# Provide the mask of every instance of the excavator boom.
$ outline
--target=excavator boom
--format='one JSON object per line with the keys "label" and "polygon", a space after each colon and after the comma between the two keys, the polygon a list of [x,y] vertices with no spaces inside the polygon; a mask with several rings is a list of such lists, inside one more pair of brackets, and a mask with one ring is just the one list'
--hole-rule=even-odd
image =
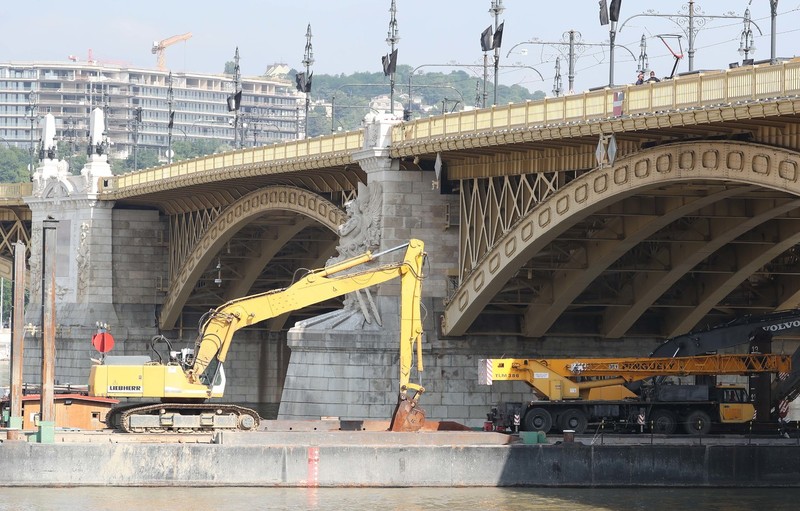
{"label": "excavator boom", "polygon": [[[109,363],[93,366],[90,378],[90,394],[99,396],[159,398],[163,400],[195,400],[222,396],[225,382],[223,367],[235,333],[239,330],[276,316],[398,278],[401,282],[400,355],[398,405],[392,418],[391,429],[395,431],[417,431],[424,425],[424,412],[416,406],[424,388],[410,381],[413,360],[416,353],[418,371],[422,372],[421,344],[422,340],[421,295],[422,269],[425,257],[423,241],[412,239],[406,244],[375,254],[369,252],[322,269],[311,271],[288,287],[233,300],[207,313],[201,321],[200,332],[190,355],[167,364],[138,360],[139,365],[128,364],[123,357],[108,357]],[[406,248],[403,260],[369,269],[358,268],[384,254]],[[142,428],[151,430],[164,429],[164,424],[129,417],[132,413],[126,410],[119,418],[119,424],[143,424]],[[166,407],[152,407],[157,411]]]}

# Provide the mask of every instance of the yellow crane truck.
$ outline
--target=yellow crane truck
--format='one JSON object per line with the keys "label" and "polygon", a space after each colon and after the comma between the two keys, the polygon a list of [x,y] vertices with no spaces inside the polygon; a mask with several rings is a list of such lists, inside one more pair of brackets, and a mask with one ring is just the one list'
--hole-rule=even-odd
{"label": "yellow crane truck", "polygon": [[[226,430],[255,430],[261,419],[256,411],[233,404],[206,402],[212,398],[222,397],[226,381],[223,367],[235,333],[240,329],[303,307],[398,278],[401,282],[399,397],[390,427],[392,431],[416,431],[422,427],[425,417],[424,411],[416,405],[425,388],[409,381],[416,353],[417,372],[422,373],[422,341],[421,294],[422,268],[426,256],[423,241],[412,239],[406,244],[375,254],[368,252],[325,268],[311,271],[288,287],[229,301],[204,315],[194,347],[170,352],[168,359],[151,360],[149,356],[105,356],[91,367],[88,395],[102,397],[150,399],[158,402],[126,404],[112,409],[106,417],[107,425],[128,432],[192,432]],[[361,266],[383,255],[406,248],[403,260],[374,268],[358,270]]]}
{"label": "yellow crane truck", "polygon": [[[537,398],[518,410],[521,430],[549,432],[552,428],[583,433],[590,422],[637,427],[665,434],[673,434],[680,423],[688,434],[708,434],[713,426],[748,423],[753,420],[755,410],[745,385],[665,385],[639,386],[635,391],[625,386],[629,383],[670,376],[709,375],[748,375],[760,373],[791,373],[791,356],[769,354],[747,354],[743,355],[704,355],[683,357],[619,358],[521,359],[514,358],[482,359],[479,363],[479,379],[481,384],[491,384],[496,381],[522,381],[531,386]],[[497,414],[489,418],[496,421],[501,419]],[[502,418],[508,427],[508,416]]]}

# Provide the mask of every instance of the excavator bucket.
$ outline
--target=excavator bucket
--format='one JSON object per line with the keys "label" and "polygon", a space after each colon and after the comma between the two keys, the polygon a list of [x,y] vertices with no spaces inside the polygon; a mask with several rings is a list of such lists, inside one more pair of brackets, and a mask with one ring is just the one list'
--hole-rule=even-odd
{"label": "excavator bucket", "polygon": [[416,400],[411,400],[402,395],[398,402],[388,430],[395,432],[417,432],[422,428],[425,422],[425,412],[417,406]]}

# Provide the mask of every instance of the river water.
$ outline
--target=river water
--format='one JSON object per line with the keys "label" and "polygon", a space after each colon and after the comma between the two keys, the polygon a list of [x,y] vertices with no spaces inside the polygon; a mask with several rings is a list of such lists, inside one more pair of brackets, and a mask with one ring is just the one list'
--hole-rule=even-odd
{"label": "river water", "polygon": [[612,511],[655,511],[695,510],[699,511],[790,510],[799,509],[800,489],[574,489],[484,488],[392,488],[388,489],[356,488],[331,489],[277,488],[0,488],[0,511],[122,511],[130,509],[179,511],[184,509],[237,511],[270,510],[285,510],[356,511],[361,510],[400,511],[444,510],[453,511],[561,511],[607,510]]}

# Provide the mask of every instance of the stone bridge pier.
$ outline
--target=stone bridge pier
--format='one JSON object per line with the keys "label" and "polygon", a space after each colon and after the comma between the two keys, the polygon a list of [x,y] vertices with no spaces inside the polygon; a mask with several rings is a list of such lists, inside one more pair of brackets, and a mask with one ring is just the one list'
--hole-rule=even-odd
{"label": "stone bridge pier", "polygon": [[[401,169],[400,161],[389,157],[390,128],[398,121],[387,118],[376,118],[365,127],[365,148],[353,155],[367,174],[367,184],[359,190],[357,199],[347,206],[349,217],[340,229],[339,259],[369,251],[377,252],[401,245],[413,237],[422,240],[428,255],[422,290],[424,328],[423,361],[425,368],[419,379],[414,365],[411,382],[420,383],[427,389],[420,401],[430,419],[451,419],[481,424],[491,399],[477,387],[477,359],[486,354],[463,339],[457,342],[440,339],[437,332],[449,285],[449,274],[458,259],[458,225],[450,225],[447,216],[458,212],[458,195],[441,193],[433,171]],[[346,297],[344,309],[297,323],[287,334],[291,355],[279,410],[279,419],[317,419],[321,416],[334,416],[343,419],[389,419],[396,405],[399,388],[400,283],[398,278],[361,294],[361,299]],[[402,259],[403,251],[396,251],[375,265]]]}
{"label": "stone bridge pier", "polygon": [[166,224],[155,210],[130,210],[114,209],[114,202],[98,200],[98,183],[112,174],[105,154],[93,154],[79,176],[70,174],[66,162],[59,160],[52,153],[40,161],[34,176],[33,196],[23,198],[32,210],[32,231],[30,253],[30,298],[25,310],[24,365],[24,382],[31,383],[41,382],[42,266],[42,226],[45,219],[56,219],[56,384],[87,384],[91,359],[99,356],[90,343],[98,322],[107,323],[116,340],[114,354],[144,354],[148,352],[147,341],[156,331],[156,309],[163,299],[156,286],[161,279],[166,279]]}

